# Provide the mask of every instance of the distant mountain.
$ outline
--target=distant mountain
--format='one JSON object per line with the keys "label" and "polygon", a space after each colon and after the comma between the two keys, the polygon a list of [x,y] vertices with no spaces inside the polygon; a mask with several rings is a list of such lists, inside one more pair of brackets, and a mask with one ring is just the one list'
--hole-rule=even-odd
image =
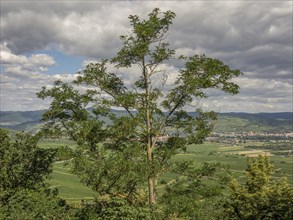
{"label": "distant mountain", "polygon": [[292,121],[293,112],[280,112],[278,113],[257,113],[253,114],[247,113],[223,113],[219,114],[218,119],[215,126],[214,131],[219,132],[250,132],[248,131],[257,132],[270,132],[274,133],[285,132],[293,132],[293,119]]}
{"label": "distant mountain", "polygon": [[[293,112],[266,113],[257,113],[253,114],[249,113],[233,113],[222,113],[218,114],[218,119],[216,122],[214,130],[216,132],[248,132],[250,131],[255,132],[293,132]],[[37,130],[42,123],[40,120],[45,110],[39,110],[37,111],[0,111],[0,127],[19,131],[24,130],[29,131],[33,131]],[[127,114],[125,111],[111,110],[115,113],[122,116]]]}
{"label": "distant mountain", "polygon": [[293,112],[287,112],[269,113],[253,113],[255,114],[247,113],[236,113],[232,112],[230,113],[221,113],[221,115],[233,116],[250,119],[261,119],[268,120],[266,119],[272,120],[270,119],[277,120],[291,120],[292,122]]}
{"label": "distant mountain", "polygon": [[0,127],[9,129],[14,130],[23,131],[21,130],[29,131],[33,131],[39,127],[42,123],[40,120],[42,116],[42,114],[47,110],[38,110],[36,111],[0,111]]}

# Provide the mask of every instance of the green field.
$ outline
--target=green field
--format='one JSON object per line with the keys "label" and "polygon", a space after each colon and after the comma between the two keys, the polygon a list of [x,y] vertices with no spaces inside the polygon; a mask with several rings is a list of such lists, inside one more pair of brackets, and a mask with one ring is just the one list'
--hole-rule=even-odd
{"label": "green field", "polygon": [[85,200],[90,199],[90,200],[94,198],[95,194],[95,192],[90,189],[81,183],[80,183],[78,179],[75,175],[71,174],[69,168],[64,166],[64,163],[60,163],[56,162],[54,165],[52,177],[50,181],[50,183],[53,187],[57,187],[61,196],[67,200],[81,200],[81,199]]}
{"label": "green field", "polygon": [[[243,146],[231,146],[215,143],[206,143],[202,145],[192,145],[187,148],[186,152],[177,154],[171,161],[193,160],[195,166],[199,167],[204,162],[219,162],[223,164],[229,164],[231,170],[234,176],[239,178],[244,177],[244,171],[246,168],[246,164],[247,156],[255,156],[259,153],[270,155],[268,151],[266,152],[244,148]],[[53,187],[57,187],[61,196],[67,200],[74,202],[75,201],[93,199],[96,194],[92,190],[80,183],[77,177],[70,173],[70,169],[64,165],[64,162],[55,162],[52,176],[50,183]],[[287,177],[290,184],[293,184],[293,179],[292,175],[293,163],[292,157],[284,157],[271,155],[270,159],[273,164],[276,172],[273,174],[273,178]],[[74,146],[72,142],[68,140],[56,140],[52,141],[41,141],[39,146],[46,148],[51,147],[55,148],[64,145],[70,146],[74,148]],[[168,182],[177,177],[176,174],[168,173],[162,176],[161,180]]]}
{"label": "green field", "polygon": [[44,140],[40,140],[38,144],[41,148],[55,148],[63,146],[68,146],[72,148],[75,148],[76,146],[75,142],[71,140],[65,139],[46,139]]}

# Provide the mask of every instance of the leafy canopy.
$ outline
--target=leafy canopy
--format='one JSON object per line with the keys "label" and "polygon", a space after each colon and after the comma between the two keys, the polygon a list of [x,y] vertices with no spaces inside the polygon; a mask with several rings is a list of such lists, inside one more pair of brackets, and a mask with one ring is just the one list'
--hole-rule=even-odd
{"label": "leafy canopy", "polygon": [[[243,74],[238,70],[233,70],[219,60],[210,58],[205,55],[183,56],[175,57],[175,50],[170,49],[167,41],[168,31],[175,17],[175,13],[170,11],[162,12],[156,8],[149,14],[147,19],[141,19],[136,15],[129,16],[132,29],[129,35],[121,35],[122,46],[114,58],[95,63],[90,63],[79,75],[76,80],[71,83],[56,81],[53,88],[44,87],[38,94],[39,98],[52,100],[49,110],[43,115],[43,119],[48,122],[44,129],[54,134],[65,135],[76,141],[79,146],[77,155],[73,161],[73,172],[77,174],[86,185],[99,192],[101,196],[109,195],[126,199],[130,203],[138,203],[143,204],[146,199],[145,194],[145,187],[147,181],[148,202],[155,205],[157,198],[156,181],[162,174],[170,169],[170,158],[181,150],[184,150],[187,144],[201,144],[212,130],[216,114],[192,106],[196,105],[200,99],[208,98],[208,89],[216,89],[232,95],[237,94],[240,86],[232,82],[233,78]],[[170,86],[166,86],[167,81],[172,75],[164,70],[165,65],[172,65],[173,59],[182,63],[176,74],[177,80]],[[130,77],[131,81],[119,76],[119,71],[125,72],[136,67],[134,75]],[[118,114],[111,108],[123,108],[126,113]],[[78,91],[77,86],[85,86],[86,92]],[[112,72],[108,70],[110,66],[115,67],[117,72]],[[187,107],[192,107],[192,115],[186,111]]]}
{"label": "leafy canopy", "polygon": [[33,136],[25,133],[18,133],[15,137],[11,138],[8,134],[8,130],[0,129],[0,219],[51,219],[55,218],[62,219],[69,219],[68,207],[65,202],[65,201],[57,197],[57,191],[50,189],[46,181],[52,171],[52,165],[55,155],[55,151],[50,149],[41,149],[37,147],[37,145],[40,135]]}
{"label": "leafy canopy", "polygon": [[31,189],[35,189],[44,184],[45,180],[52,171],[52,164],[54,160],[54,156],[55,152],[51,150],[47,149],[41,149],[37,147],[37,143],[39,138],[37,135],[33,136],[25,133],[20,133],[16,134],[15,141],[12,141],[9,135],[7,130],[0,129],[0,191],[12,190],[16,190],[22,188]]}
{"label": "leafy canopy", "polygon": [[278,180],[272,180],[271,177],[273,170],[272,164],[269,161],[268,157],[260,156],[257,158],[248,159],[248,166],[246,172],[246,176],[247,178],[245,184],[235,179],[231,180],[230,187],[231,194],[228,200],[224,204],[224,214],[229,219],[285,219],[292,219],[293,209],[293,188],[288,183],[286,179],[282,178]]}

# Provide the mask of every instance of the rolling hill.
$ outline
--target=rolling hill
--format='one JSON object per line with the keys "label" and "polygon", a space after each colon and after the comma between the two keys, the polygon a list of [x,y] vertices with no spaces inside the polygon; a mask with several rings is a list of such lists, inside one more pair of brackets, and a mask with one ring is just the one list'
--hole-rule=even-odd
{"label": "rolling hill", "polygon": [[219,114],[217,123],[216,121],[214,130],[218,132],[268,132],[272,133],[289,132],[293,132],[293,121],[292,117],[293,113],[291,112],[282,112],[278,113],[258,113],[254,114],[246,113],[223,113]]}
{"label": "rolling hill", "polygon": [[[249,113],[218,113],[218,119],[215,125],[214,132],[246,132],[250,131],[255,132],[292,132],[293,128],[293,112],[281,112],[277,113],[257,113],[253,114]],[[0,111],[0,127],[8,129],[21,131],[23,130],[33,132],[37,130],[42,123],[41,120],[42,115],[46,110],[39,110],[37,111]],[[112,110],[117,114],[121,115],[125,115],[127,113],[123,111]]]}

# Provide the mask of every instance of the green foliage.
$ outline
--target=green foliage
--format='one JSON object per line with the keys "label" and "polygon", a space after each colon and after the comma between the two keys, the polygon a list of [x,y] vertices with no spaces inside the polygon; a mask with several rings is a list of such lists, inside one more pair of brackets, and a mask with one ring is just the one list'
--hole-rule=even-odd
{"label": "green foliage", "polygon": [[[154,205],[157,199],[156,194],[157,179],[170,168],[169,160],[181,150],[186,149],[186,145],[192,143],[198,144],[203,142],[212,130],[216,116],[214,112],[205,112],[201,109],[195,109],[196,114],[192,115],[186,112],[186,107],[193,104],[203,98],[207,98],[207,89],[213,88],[233,95],[238,93],[239,87],[231,80],[242,73],[238,70],[231,70],[227,65],[216,59],[209,58],[204,55],[195,55],[191,57],[175,57],[175,52],[166,41],[167,33],[176,14],[170,11],[162,12],[156,8],[148,15],[148,19],[142,20],[136,15],[129,16],[132,31],[129,35],[121,36],[122,47],[114,58],[97,63],[91,63],[83,70],[72,84],[57,81],[52,89],[44,88],[37,96],[43,99],[51,97],[52,101],[48,111],[44,113],[43,118],[48,124],[44,127],[54,134],[58,133],[68,136],[78,144],[78,149],[72,165],[74,173],[78,175],[83,183],[95,190],[102,196],[106,195],[113,196],[122,195],[126,201],[134,206],[137,202],[138,192],[148,184],[149,203]],[[167,62],[171,59],[176,59],[182,62],[182,68],[178,70],[178,77],[172,89],[165,91],[165,85],[168,74],[160,69],[160,65]],[[109,65],[113,65],[118,69],[126,71],[128,68],[137,67],[141,70],[134,80],[128,84],[116,73],[108,72]],[[127,111],[127,115],[119,117],[109,110],[113,107],[123,108]],[[74,87],[78,85],[88,86],[88,90],[83,94]],[[91,106],[91,114],[86,110]],[[106,125],[104,118],[108,120]]]}
{"label": "green foliage", "polygon": [[34,136],[28,134],[22,133],[17,134],[13,141],[6,130],[0,129],[0,219],[36,219],[59,218],[66,219],[68,208],[64,200],[57,197],[57,192],[51,190],[45,182],[47,178],[52,171],[52,164],[54,160],[55,151],[50,149],[41,149],[36,146],[39,138],[38,134]]}
{"label": "green foliage", "polygon": [[204,163],[202,167],[198,168],[194,168],[192,161],[181,161],[175,163],[172,171],[180,175],[176,180],[169,183],[166,186],[164,194],[160,197],[159,203],[163,208],[164,218],[168,219],[172,217],[181,218],[210,219],[214,219],[219,213],[211,207],[215,207],[217,201],[222,195],[222,186],[230,179],[229,168],[218,163]]}
{"label": "green foliage", "polygon": [[35,189],[41,185],[43,185],[44,181],[52,171],[52,164],[54,160],[55,151],[50,149],[41,149],[37,147],[37,143],[39,138],[38,136],[32,136],[28,134],[22,133],[18,133],[15,138],[15,142],[11,140],[6,130],[0,129],[0,190],[3,191],[10,189],[16,189],[20,188]]}
{"label": "green foliage", "polygon": [[104,220],[117,219],[126,220],[151,219],[151,210],[146,204],[138,206],[134,206],[127,203],[124,199],[117,197],[102,197],[91,203],[86,203],[82,204],[81,208],[76,212],[75,217],[78,219],[86,220],[97,219]]}
{"label": "green foliage", "polygon": [[74,156],[74,150],[71,148],[67,146],[62,146],[55,149],[57,150],[56,155],[56,160],[59,161],[69,160],[73,158]]}
{"label": "green foliage", "polygon": [[[167,49],[168,45],[169,44],[162,41],[166,34],[175,16],[175,12],[168,11],[161,13],[157,7],[149,15],[149,19],[141,21],[137,15],[133,15],[129,16],[130,22],[133,29],[133,34],[128,36],[122,36],[120,37],[122,41],[123,45],[122,49],[118,53],[116,57],[111,60],[116,64],[117,67],[130,67],[134,64],[139,64],[146,56],[149,60],[149,66],[152,67],[164,61],[169,59],[174,54],[174,50]],[[140,87],[143,88],[146,86],[143,82]]]}
{"label": "green foliage", "polygon": [[273,169],[267,157],[259,156],[257,159],[248,159],[248,167],[246,173],[247,180],[244,184],[234,179],[230,183],[231,194],[229,200],[225,202],[224,206],[225,210],[225,214],[228,219],[292,219],[293,209],[293,188],[288,185],[287,181],[284,177],[277,181],[272,181],[270,180]]}
{"label": "green foliage", "polygon": [[248,166],[246,171],[246,175],[247,179],[246,186],[249,192],[254,193],[258,191],[262,187],[268,184],[270,180],[273,169],[272,165],[268,162],[268,157],[260,156],[259,156],[257,160],[249,159],[248,160]]}
{"label": "green foliage", "polygon": [[116,196],[120,196],[130,203],[135,203],[139,195],[139,189],[145,181],[147,175],[145,155],[141,155],[141,150],[138,149],[139,146],[132,146],[124,146],[124,150],[113,153],[112,151],[107,151],[102,147],[93,153],[91,152],[84,152],[80,151],[73,162],[73,172],[78,175],[81,181],[92,189],[99,193],[100,196],[107,195]]}
{"label": "green foliage", "polygon": [[70,217],[69,208],[65,201],[57,197],[56,198],[56,194],[47,189],[36,190],[26,189],[20,189],[14,192],[7,200],[4,205],[1,201],[0,210],[0,219],[21,219],[25,220],[38,219],[71,219]]}

